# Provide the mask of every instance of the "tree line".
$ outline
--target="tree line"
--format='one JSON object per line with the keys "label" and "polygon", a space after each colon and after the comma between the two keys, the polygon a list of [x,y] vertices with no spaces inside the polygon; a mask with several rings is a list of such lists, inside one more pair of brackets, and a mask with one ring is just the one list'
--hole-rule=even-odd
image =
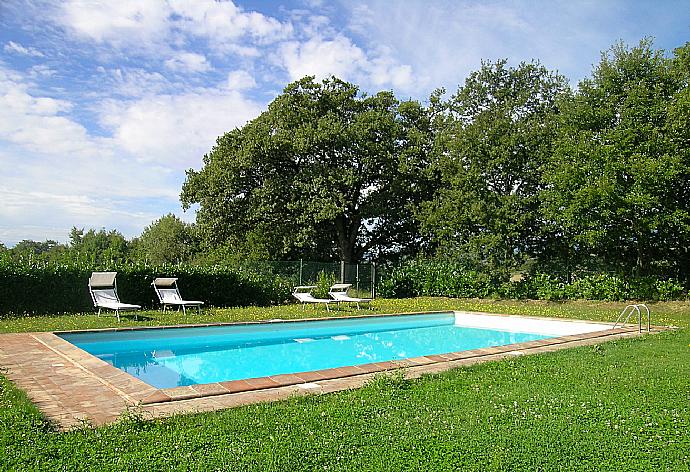
{"label": "tree line", "polygon": [[123,245],[115,233],[73,230],[65,251],[85,251],[98,241],[103,252],[158,261],[169,256],[180,262],[208,263],[251,259],[345,261],[373,260],[394,263],[419,257],[449,260],[482,272],[538,271],[569,274],[579,270],[609,271],[622,274],[671,276],[688,281],[690,274],[690,42],[668,53],[654,48],[650,39],[631,47],[619,43],[604,52],[590,75],[573,88],[563,76],[534,61],[512,66],[505,60],[483,63],[450,95],[440,88],[425,102],[398,99],[389,91],[366,95],[354,84],[332,77],[320,82],[309,76],[288,85],[257,118],[220,136],[198,170],[189,169],[180,196],[184,208],[199,204],[195,225],[186,225],[170,214],[153,223],[140,237]]}
{"label": "tree line", "polygon": [[199,241],[193,224],[185,223],[173,214],[168,214],[156,220],[144,229],[141,235],[128,240],[118,230],[71,228],[68,243],[59,243],[53,240],[39,242],[25,239],[9,249],[0,243],[0,259],[5,258],[16,263],[40,262],[45,263],[83,263],[95,266],[141,262],[156,265],[186,263],[190,263],[199,257]]}
{"label": "tree line", "polygon": [[272,259],[307,257],[352,262],[363,258],[395,260],[420,256],[450,259],[487,271],[542,270],[570,272],[580,269],[612,271],[642,275],[659,273],[687,279],[690,274],[690,89],[690,42],[667,55],[645,39],[633,48],[618,43],[604,53],[590,76],[573,89],[564,77],[535,61],[512,67],[507,61],[485,62],[448,98],[444,90],[435,91],[426,105],[413,100],[400,100],[386,90],[370,96],[360,92],[357,86],[332,77],[319,83],[310,76],[289,85],[258,118],[219,137],[200,170],[188,170],[181,197],[184,205],[200,204],[196,224],[206,248]]}

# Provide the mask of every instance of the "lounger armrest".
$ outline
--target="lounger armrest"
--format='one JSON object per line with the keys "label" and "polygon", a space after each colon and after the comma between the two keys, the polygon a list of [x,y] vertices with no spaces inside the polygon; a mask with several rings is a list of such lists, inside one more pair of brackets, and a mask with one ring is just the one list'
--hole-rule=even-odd
{"label": "lounger armrest", "polygon": [[136,310],[141,309],[141,306],[133,304],[122,303],[116,302],[102,302],[95,305],[98,307],[107,308],[115,310]]}
{"label": "lounger armrest", "polygon": [[205,303],[202,301],[180,300],[167,300],[162,302],[163,304],[168,305],[182,305],[193,306],[202,305]]}

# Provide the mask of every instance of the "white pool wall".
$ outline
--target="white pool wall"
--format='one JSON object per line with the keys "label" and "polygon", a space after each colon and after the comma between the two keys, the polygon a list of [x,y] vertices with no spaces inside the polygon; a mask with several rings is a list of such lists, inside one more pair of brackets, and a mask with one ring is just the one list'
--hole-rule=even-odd
{"label": "white pool wall", "polygon": [[540,334],[552,336],[562,336],[588,333],[613,329],[611,325],[588,322],[576,320],[554,320],[527,318],[518,316],[502,315],[479,314],[459,311],[455,311],[455,325],[461,327],[480,328],[514,332]]}

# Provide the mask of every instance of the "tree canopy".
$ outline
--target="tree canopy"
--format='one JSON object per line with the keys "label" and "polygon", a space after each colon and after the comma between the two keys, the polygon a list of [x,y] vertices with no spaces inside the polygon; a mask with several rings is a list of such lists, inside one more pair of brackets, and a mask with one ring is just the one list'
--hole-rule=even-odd
{"label": "tree canopy", "polygon": [[181,197],[186,208],[198,202],[197,223],[202,234],[211,245],[231,244],[245,252],[268,258],[289,258],[340,259],[348,262],[360,260],[367,253],[405,252],[419,241],[417,225],[411,210],[426,197],[429,187],[424,178],[431,137],[430,123],[425,108],[415,101],[400,102],[389,92],[380,92],[371,96],[361,94],[356,86],[333,77],[318,83],[311,76],[291,84],[268,106],[268,110],[241,128],[233,130],[220,137],[211,152],[204,157],[204,167],[200,171],[188,170]]}
{"label": "tree canopy", "polygon": [[90,229],[87,231],[73,227],[70,233],[69,251],[73,254],[73,257],[81,260],[88,260],[96,264],[100,264],[107,261],[123,261],[128,259],[128,242],[122,234],[116,230],[107,231],[103,229],[98,230]]}
{"label": "tree canopy", "polygon": [[184,222],[171,213],[162,217],[146,227],[140,236],[132,241],[132,250],[135,259],[144,261],[154,264],[172,264],[190,261],[197,251],[198,244],[192,226]]}
{"label": "tree canopy", "polygon": [[541,219],[539,213],[539,194],[543,187],[540,170],[550,157],[556,130],[554,118],[558,110],[557,101],[569,91],[566,80],[537,63],[523,63],[516,67],[508,67],[506,59],[492,63],[484,63],[478,71],[471,73],[465,82],[449,100],[442,102],[438,91],[433,102],[438,109],[435,122],[434,164],[440,178],[438,190],[433,199],[423,204],[419,217],[442,255],[468,259],[475,265],[480,264],[492,269],[518,265],[527,256],[538,252],[541,247]]}
{"label": "tree canopy", "polygon": [[650,272],[671,265],[677,275],[688,275],[688,249],[690,238],[690,169],[689,138],[690,108],[688,104],[688,45],[676,50],[675,58],[666,58],[661,51],[653,50],[649,41],[644,41],[631,49],[619,44],[604,53],[591,78],[582,81],[573,99],[564,106],[559,122],[560,132],[551,163],[544,177],[549,189],[543,195],[545,216],[560,233],[563,240],[564,258],[569,257],[579,263],[592,265],[593,261],[623,272]]}

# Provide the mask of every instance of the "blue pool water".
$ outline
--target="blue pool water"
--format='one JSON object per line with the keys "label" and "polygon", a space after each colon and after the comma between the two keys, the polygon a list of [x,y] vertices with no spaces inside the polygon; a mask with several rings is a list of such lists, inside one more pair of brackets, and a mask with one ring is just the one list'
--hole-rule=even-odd
{"label": "blue pool water", "polygon": [[255,324],[242,325],[98,332],[61,333],[62,338],[97,357],[157,388],[165,388],[301,372],[467,350],[529,341],[550,337],[542,334],[509,332],[456,326],[454,313],[433,314]]}

